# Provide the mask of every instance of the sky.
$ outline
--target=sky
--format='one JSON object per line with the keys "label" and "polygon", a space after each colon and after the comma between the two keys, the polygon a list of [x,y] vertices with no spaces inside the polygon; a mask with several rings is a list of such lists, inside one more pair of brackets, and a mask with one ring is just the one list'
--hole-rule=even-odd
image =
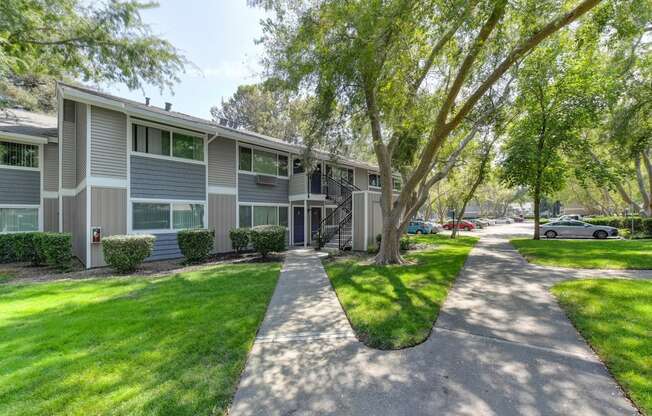
{"label": "sky", "polygon": [[173,87],[174,95],[167,89],[161,94],[158,87],[146,86],[143,91],[139,90],[129,91],[125,86],[118,84],[103,84],[99,86],[106,92],[123,97],[144,102],[144,97],[150,97],[152,105],[163,107],[166,101],[171,102],[173,110],[204,118],[210,119],[210,108],[231,96],[241,84],[259,82],[262,69],[259,63],[264,49],[254,41],[263,34],[259,21],[266,16],[263,10],[246,6],[246,0],[159,0],[160,6],[155,9],[142,11],[142,19],[151,26],[153,33],[169,41],[183,53],[197,68],[188,65],[185,74],[180,75],[181,81]]}

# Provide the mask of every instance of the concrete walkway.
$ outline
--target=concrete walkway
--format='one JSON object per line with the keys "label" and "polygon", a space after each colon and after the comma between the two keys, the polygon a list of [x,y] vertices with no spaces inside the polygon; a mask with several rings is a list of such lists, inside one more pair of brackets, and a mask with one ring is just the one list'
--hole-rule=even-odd
{"label": "concrete walkway", "polygon": [[463,270],[442,309],[429,339],[418,347],[397,351],[379,351],[367,347],[356,340],[315,252],[293,252],[288,256],[261,330],[250,355],[229,415],[556,415],[625,415],[637,413],[601,363],[577,333],[547,290],[555,282],[582,273],[548,269],[528,265],[508,243],[507,236],[525,230],[522,226],[491,227],[472,251]]}

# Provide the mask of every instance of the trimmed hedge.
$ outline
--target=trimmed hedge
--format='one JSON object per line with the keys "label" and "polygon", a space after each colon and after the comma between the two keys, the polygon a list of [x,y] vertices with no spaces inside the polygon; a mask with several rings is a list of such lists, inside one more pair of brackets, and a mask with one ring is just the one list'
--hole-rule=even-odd
{"label": "trimmed hedge", "polygon": [[39,234],[35,237],[37,249],[43,257],[49,266],[51,266],[61,271],[66,271],[70,269],[72,258],[72,235],[69,233],[37,233]]}
{"label": "trimmed hedge", "polygon": [[46,264],[57,268],[61,270],[67,270],[70,266],[70,262],[72,258],[72,250],[71,235],[66,233],[27,232],[23,233],[6,234],[0,235],[0,263],[19,262],[29,262],[36,266]]}
{"label": "trimmed hedge", "polygon": [[240,252],[248,247],[250,240],[250,230],[246,228],[234,228],[229,231],[229,236],[232,243],[232,247],[235,252],[239,254]]}
{"label": "trimmed hedge", "polygon": [[631,232],[633,224],[633,228],[634,234],[641,234],[649,236],[652,236],[652,218],[612,216],[613,217],[595,217],[583,220],[586,222],[595,225],[602,225],[609,226],[621,229],[627,229]]}
{"label": "trimmed hedge", "polygon": [[249,234],[254,250],[260,253],[264,258],[271,252],[279,252],[284,251],[286,246],[285,239],[286,227],[275,225],[262,225],[251,228]]}
{"label": "trimmed hedge", "polygon": [[155,239],[154,235],[116,235],[105,237],[102,242],[102,246],[105,262],[115,270],[121,273],[126,273],[134,271],[146,258],[150,256],[154,245]]}
{"label": "trimmed hedge", "polygon": [[182,230],[178,232],[177,239],[180,250],[188,262],[202,262],[207,259],[214,245],[214,231],[203,229],[190,229],[188,230]]}

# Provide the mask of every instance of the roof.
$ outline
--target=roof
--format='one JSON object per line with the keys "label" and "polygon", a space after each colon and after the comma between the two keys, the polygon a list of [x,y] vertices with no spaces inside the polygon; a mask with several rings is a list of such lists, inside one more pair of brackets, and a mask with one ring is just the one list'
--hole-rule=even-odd
{"label": "roof", "polygon": [[[126,111],[135,111],[165,118],[170,122],[177,121],[200,131],[245,141],[254,140],[254,144],[265,144],[291,152],[300,153],[306,149],[306,145],[290,143],[280,139],[262,134],[241,129],[237,129],[219,124],[213,121],[162,108],[98,91],[94,89],[77,85],[68,84],[63,82],[58,82],[58,85],[64,88],[65,92],[72,93],[77,92],[95,97],[103,101],[117,103]],[[378,170],[377,166],[362,161],[338,157],[337,160],[356,166],[374,170]],[[314,151],[323,158],[330,157],[330,153],[318,149]]]}
{"label": "roof", "polygon": [[26,139],[33,138],[37,140],[56,141],[58,137],[57,118],[58,117],[46,114],[33,112],[21,109],[5,109],[0,112],[0,135],[12,138],[21,139]]}

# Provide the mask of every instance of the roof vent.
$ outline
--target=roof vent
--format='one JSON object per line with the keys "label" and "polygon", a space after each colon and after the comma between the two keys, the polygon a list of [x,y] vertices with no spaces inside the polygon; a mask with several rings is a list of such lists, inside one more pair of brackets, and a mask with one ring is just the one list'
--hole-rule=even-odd
{"label": "roof vent", "polygon": [[166,111],[170,111],[172,107],[172,104],[169,102],[165,102],[165,109]]}
{"label": "roof vent", "polygon": [[145,105],[148,106],[150,105],[150,97],[145,97]]}

